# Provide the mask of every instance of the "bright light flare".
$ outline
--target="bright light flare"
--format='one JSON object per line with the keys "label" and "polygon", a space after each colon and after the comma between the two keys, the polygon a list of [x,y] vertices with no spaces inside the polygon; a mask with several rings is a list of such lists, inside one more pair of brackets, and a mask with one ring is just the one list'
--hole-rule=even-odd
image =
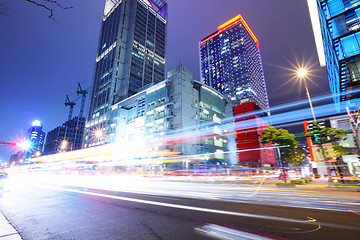
{"label": "bright light flare", "polygon": [[33,120],[32,126],[41,126],[41,122],[39,120],[35,120],[34,122]]}
{"label": "bright light flare", "polygon": [[305,77],[308,71],[307,69],[301,68],[299,70],[298,68],[297,75],[301,78]]}
{"label": "bright light flare", "polygon": [[284,75],[279,77],[288,79],[285,82],[277,87],[271,94],[278,94],[286,88],[287,91],[293,91],[294,89],[298,89],[300,97],[301,93],[301,85],[306,83],[311,89],[313,84],[320,89],[322,88],[317,84],[317,79],[321,78],[318,71],[321,69],[317,68],[318,62],[314,60],[314,55],[309,58],[304,57],[300,58],[293,53],[294,56],[294,60],[285,59],[288,63],[288,67],[273,65],[275,67],[280,69],[285,70]]}
{"label": "bright light flare", "polygon": [[104,133],[102,130],[97,130],[95,133],[95,137],[98,138],[99,138],[103,137]]}
{"label": "bright light flare", "polygon": [[21,142],[17,142],[16,145],[17,146],[24,150],[26,150],[30,149],[31,145],[32,144],[28,141],[25,141]]}
{"label": "bright light flare", "polygon": [[61,143],[61,149],[65,149],[66,148],[68,144],[67,140],[63,140]]}

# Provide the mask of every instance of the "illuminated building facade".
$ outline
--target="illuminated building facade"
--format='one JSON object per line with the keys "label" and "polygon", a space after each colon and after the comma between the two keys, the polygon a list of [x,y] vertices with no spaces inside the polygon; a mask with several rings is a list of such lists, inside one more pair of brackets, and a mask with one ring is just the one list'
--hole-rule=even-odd
{"label": "illuminated building facade", "polygon": [[98,47],[91,91],[90,95],[86,125],[84,136],[84,148],[98,144],[91,141],[94,131],[100,129],[104,129],[107,114],[112,105],[126,98],[135,94],[145,86],[157,83],[164,80],[166,76],[165,68],[166,62],[166,37],[167,15],[167,3],[163,0],[106,0]]}
{"label": "illuminated building facade", "polygon": [[[80,149],[82,146],[82,142],[85,123],[85,117],[75,117],[67,121],[60,126],[48,132],[46,137],[46,141],[44,147],[44,154],[50,154],[57,153],[61,151],[67,151]],[[65,145],[61,145],[63,141],[67,141]]]}
{"label": "illuminated building facade", "polygon": [[31,147],[25,151],[25,158],[27,158],[31,157],[33,153],[40,152],[42,152],[43,147],[45,139],[45,134],[42,130],[42,126],[40,122],[41,121],[34,121],[32,125],[33,126],[29,128],[25,139],[31,143]]}
{"label": "illuminated building facade", "polygon": [[356,105],[354,99],[359,98],[360,94],[359,90],[360,82],[360,45],[359,40],[360,34],[359,30],[360,24],[359,16],[360,16],[360,0],[308,0],[310,15],[314,33],[316,46],[318,51],[319,61],[321,66],[326,66],[328,71],[329,85],[332,92],[333,99],[338,110],[342,110],[346,106],[340,103],[349,100],[349,107]]}
{"label": "illuminated building facade", "polygon": [[269,107],[267,94],[261,59],[258,41],[240,14],[219,27],[217,31],[206,37],[201,40],[200,45],[201,73],[201,81],[225,95],[236,105],[249,102],[253,102],[263,110],[268,112]]}
{"label": "illuminated building facade", "polygon": [[151,151],[169,151],[177,153],[186,158],[206,161],[210,160],[228,163],[232,161],[229,151],[235,152],[235,139],[225,133],[233,131],[232,117],[230,123],[224,123],[223,119],[232,115],[232,104],[228,99],[214,89],[194,80],[191,71],[181,65],[168,72],[167,79],[136,94],[112,106],[108,116],[109,120],[106,130],[109,134],[103,139],[104,143],[113,143],[118,144],[116,157],[124,156],[125,159],[136,158],[136,152],[138,159],[145,157],[138,152]]}

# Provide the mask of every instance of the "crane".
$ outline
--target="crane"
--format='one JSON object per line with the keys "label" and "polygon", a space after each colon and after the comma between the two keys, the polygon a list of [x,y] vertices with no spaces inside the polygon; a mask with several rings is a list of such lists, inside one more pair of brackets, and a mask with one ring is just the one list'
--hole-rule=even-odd
{"label": "crane", "polygon": [[75,102],[71,102],[68,95],[66,95],[65,104],[65,106],[70,106],[70,108],[68,120],[71,120],[73,111],[73,109],[76,104]]}
{"label": "crane", "polygon": [[80,115],[78,116],[83,117],[84,108],[85,104],[86,96],[88,92],[86,89],[82,89],[81,85],[79,84],[81,83],[78,83],[78,87],[76,92],[78,96],[79,95],[82,95],[81,106],[80,111]]}

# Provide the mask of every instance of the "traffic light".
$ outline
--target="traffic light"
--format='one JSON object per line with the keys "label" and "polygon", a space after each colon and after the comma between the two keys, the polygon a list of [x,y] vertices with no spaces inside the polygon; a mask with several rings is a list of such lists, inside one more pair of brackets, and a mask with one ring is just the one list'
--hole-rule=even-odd
{"label": "traffic light", "polygon": [[321,135],[317,134],[312,135],[314,136],[314,141],[316,142],[320,142],[320,136]]}

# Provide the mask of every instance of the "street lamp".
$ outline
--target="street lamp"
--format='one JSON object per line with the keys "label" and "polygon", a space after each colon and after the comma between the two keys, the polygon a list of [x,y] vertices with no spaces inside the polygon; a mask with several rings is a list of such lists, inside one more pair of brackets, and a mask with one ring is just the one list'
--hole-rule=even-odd
{"label": "street lamp", "polygon": [[67,140],[62,140],[60,148],[61,148],[61,151],[63,151],[67,148],[68,142]]}
{"label": "street lamp", "polygon": [[95,137],[99,139],[103,137],[104,133],[103,130],[99,129],[100,130],[96,130],[95,135]]}
{"label": "street lamp", "polygon": [[[306,81],[307,75],[309,71],[305,68],[304,68],[300,67],[302,68],[297,69],[297,75],[300,80],[303,80],[305,87],[311,110],[313,118],[313,130],[320,130],[320,126],[317,124],[315,115],[311,99],[307,85]],[[324,148],[322,143],[320,139],[319,144],[320,148],[322,157],[323,158],[323,162],[325,165],[325,174],[329,173],[328,172],[328,170],[326,166],[326,158]],[[315,138],[315,135],[314,136]]]}
{"label": "street lamp", "polygon": [[310,95],[308,89],[306,81],[306,77],[307,77],[308,70],[304,68],[299,68],[297,71],[297,75],[301,81],[302,80],[303,80],[305,87],[306,91],[310,106],[314,122],[315,124],[316,122],[315,114],[314,112],[312,103]]}

